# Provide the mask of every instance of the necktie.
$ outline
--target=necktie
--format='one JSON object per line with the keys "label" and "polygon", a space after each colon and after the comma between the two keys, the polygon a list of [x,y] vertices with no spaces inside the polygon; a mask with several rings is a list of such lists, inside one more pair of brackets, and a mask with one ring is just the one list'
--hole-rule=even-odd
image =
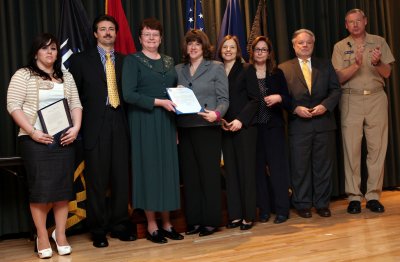
{"label": "necktie", "polygon": [[308,60],[302,60],[302,64],[301,66],[302,72],[304,77],[310,94],[311,94],[312,85],[311,82],[311,74],[310,70],[308,66]]}
{"label": "necktie", "polygon": [[120,104],[118,92],[117,87],[115,72],[115,69],[109,53],[107,53],[106,56],[106,71],[107,85],[109,102],[112,107],[116,108]]}

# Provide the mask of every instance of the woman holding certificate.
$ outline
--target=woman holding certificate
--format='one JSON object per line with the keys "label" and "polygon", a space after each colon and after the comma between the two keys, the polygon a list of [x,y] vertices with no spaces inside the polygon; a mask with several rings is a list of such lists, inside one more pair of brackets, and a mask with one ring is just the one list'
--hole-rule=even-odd
{"label": "woman holding certificate", "polygon": [[[46,227],[46,220],[49,210],[53,209],[56,224],[56,228],[51,235],[56,244],[59,255],[67,255],[71,253],[71,248],[66,239],[65,230],[68,213],[68,201],[74,198],[73,185],[73,176],[75,163],[73,143],[77,136],[81,125],[82,108],[75,83],[71,74],[67,71],[61,69],[61,55],[58,40],[52,35],[44,33],[39,35],[34,39],[30,53],[28,65],[18,70],[13,76],[8,87],[7,100],[7,108],[13,119],[20,128],[19,135],[19,141],[28,181],[30,208],[37,233],[35,241],[35,250],[40,258],[48,258],[52,256],[52,250],[50,245]],[[53,143],[54,138],[43,131],[37,112],[39,109],[65,98],[67,99],[73,125],[61,137],[57,143]]]}
{"label": "woman holding certificate", "polygon": [[259,95],[257,79],[255,70],[253,66],[242,62],[241,50],[237,36],[226,35],[223,39],[219,47],[218,52],[219,57],[224,63],[225,71],[229,80],[229,97],[230,101],[229,108],[222,122],[223,133],[222,140],[222,147],[224,159],[227,199],[229,222],[225,227],[232,228],[240,227],[241,230],[247,230],[251,228],[256,216],[256,178],[255,174],[256,164],[256,156],[257,134],[256,117],[259,105]]}
{"label": "woman holding certificate", "polygon": [[213,234],[221,223],[221,188],[220,184],[221,176],[220,171],[221,149],[221,118],[227,111],[229,104],[229,97],[228,80],[222,63],[210,60],[213,54],[209,39],[205,33],[199,30],[191,30],[186,33],[182,50],[184,63],[176,66],[178,77],[178,84],[192,89],[204,111],[196,114],[179,115],[177,119],[179,139],[179,148],[180,164],[184,185],[186,218],[188,225],[187,234],[198,234],[202,236]]}
{"label": "woman holding certificate", "polygon": [[[177,77],[172,58],[157,52],[161,43],[163,30],[159,21],[153,18],[149,18],[142,21],[139,31],[140,33],[139,39],[142,46],[142,51],[126,57],[124,63],[122,77],[122,87],[124,100],[128,105],[128,119],[131,135],[131,140],[133,179],[133,207],[144,209],[148,223],[147,228],[147,239],[155,243],[167,243],[166,237],[175,240],[180,240],[184,237],[175,231],[170,221],[169,212],[180,208],[179,169],[177,147],[177,140],[175,120],[175,104],[167,98],[166,88],[176,86]],[[161,229],[157,227],[155,212],[160,212],[163,224]]]}

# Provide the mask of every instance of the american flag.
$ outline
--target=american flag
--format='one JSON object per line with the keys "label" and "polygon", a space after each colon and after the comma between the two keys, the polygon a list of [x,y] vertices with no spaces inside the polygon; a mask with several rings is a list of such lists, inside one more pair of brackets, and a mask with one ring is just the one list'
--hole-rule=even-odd
{"label": "american flag", "polygon": [[204,26],[204,19],[202,9],[202,0],[186,0],[186,31],[188,31],[194,29],[200,29],[198,30],[204,31],[205,27]]}

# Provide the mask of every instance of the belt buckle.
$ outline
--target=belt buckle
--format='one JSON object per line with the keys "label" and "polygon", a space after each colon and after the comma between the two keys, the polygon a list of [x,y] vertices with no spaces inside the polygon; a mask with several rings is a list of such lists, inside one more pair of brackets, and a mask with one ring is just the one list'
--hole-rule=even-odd
{"label": "belt buckle", "polygon": [[363,95],[370,95],[371,93],[371,91],[369,90],[363,90]]}

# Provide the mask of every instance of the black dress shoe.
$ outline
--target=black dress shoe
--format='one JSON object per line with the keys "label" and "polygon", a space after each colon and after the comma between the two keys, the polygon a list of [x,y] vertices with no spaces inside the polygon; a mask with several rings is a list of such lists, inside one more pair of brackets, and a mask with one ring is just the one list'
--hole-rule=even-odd
{"label": "black dress shoe", "polygon": [[242,223],[240,226],[240,230],[248,230],[252,228],[253,226],[253,222],[249,223]]}
{"label": "black dress shoe", "polygon": [[93,234],[92,236],[93,246],[98,247],[96,248],[100,248],[107,247],[109,245],[105,234]]}
{"label": "black dress shoe", "polygon": [[320,209],[316,209],[318,215],[322,217],[329,217],[331,216],[331,212],[329,208],[318,208]]}
{"label": "black dress shoe", "polygon": [[275,220],[274,218],[274,223],[277,224],[283,223],[287,221],[288,217],[287,215],[276,215]]}
{"label": "black dress shoe", "polygon": [[229,222],[226,226],[226,228],[231,229],[236,228],[240,226],[242,222],[242,220],[239,220],[235,222],[232,221],[234,220],[230,221]]}
{"label": "black dress shoe", "polygon": [[270,218],[270,215],[268,214],[260,214],[259,217],[259,222],[264,223],[268,222]]}
{"label": "black dress shoe", "polygon": [[311,210],[309,208],[305,208],[303,209],[298,209],[297,212],[300,217],[307,218],[311,218],[312,216]]}
{"label": "black dress shoe", "polygon": [[361,213],[361,205],[360,201],[350,201],[347,209],[347,212],[351,214],[356,214]]}
{"label": "black dress shoe", "polygon": [[212,234],[216,232],[217,230],[217,228],[211,227],[201,227],[199,234],[200,237],[205,236],[211,235]]}
{"label": "black dress shoe", "polygon": [[166,237],[173,240],[180,240],[184,239],[184,236],[180,234],[172,227],[171,226],[170,230],[160,229],[160,230],[164,237]]}
{"label": "black dress shoe", "polygon": [[136,234],[132,233],[133,232],[123,231],[114,231],[109,235],[113,238],[117,238],[122,241],[135,241],[137,238]]}
{"label": "black dress shoe", "polygon": [[193,226],[188,226],[188,228],[186,232],[184,233],[187,235],[191,235],[199,233],[201,229],[200,225],[197,225]]}
{"label": "black dress shoe", "polygon": [[366,205],[367,208],[371,210],[370,211],[378,213],[382,213],[386,210],[384,210],[384,206],[377,200],[369,200]]}
{"label": "black dress shoe", "polygon": [[146,237],[148,241],[149,240],[155,243],[162,244],[167,243],[168,241],[159,230],[155,230],[151,235],[149,232],[146,233]]}

